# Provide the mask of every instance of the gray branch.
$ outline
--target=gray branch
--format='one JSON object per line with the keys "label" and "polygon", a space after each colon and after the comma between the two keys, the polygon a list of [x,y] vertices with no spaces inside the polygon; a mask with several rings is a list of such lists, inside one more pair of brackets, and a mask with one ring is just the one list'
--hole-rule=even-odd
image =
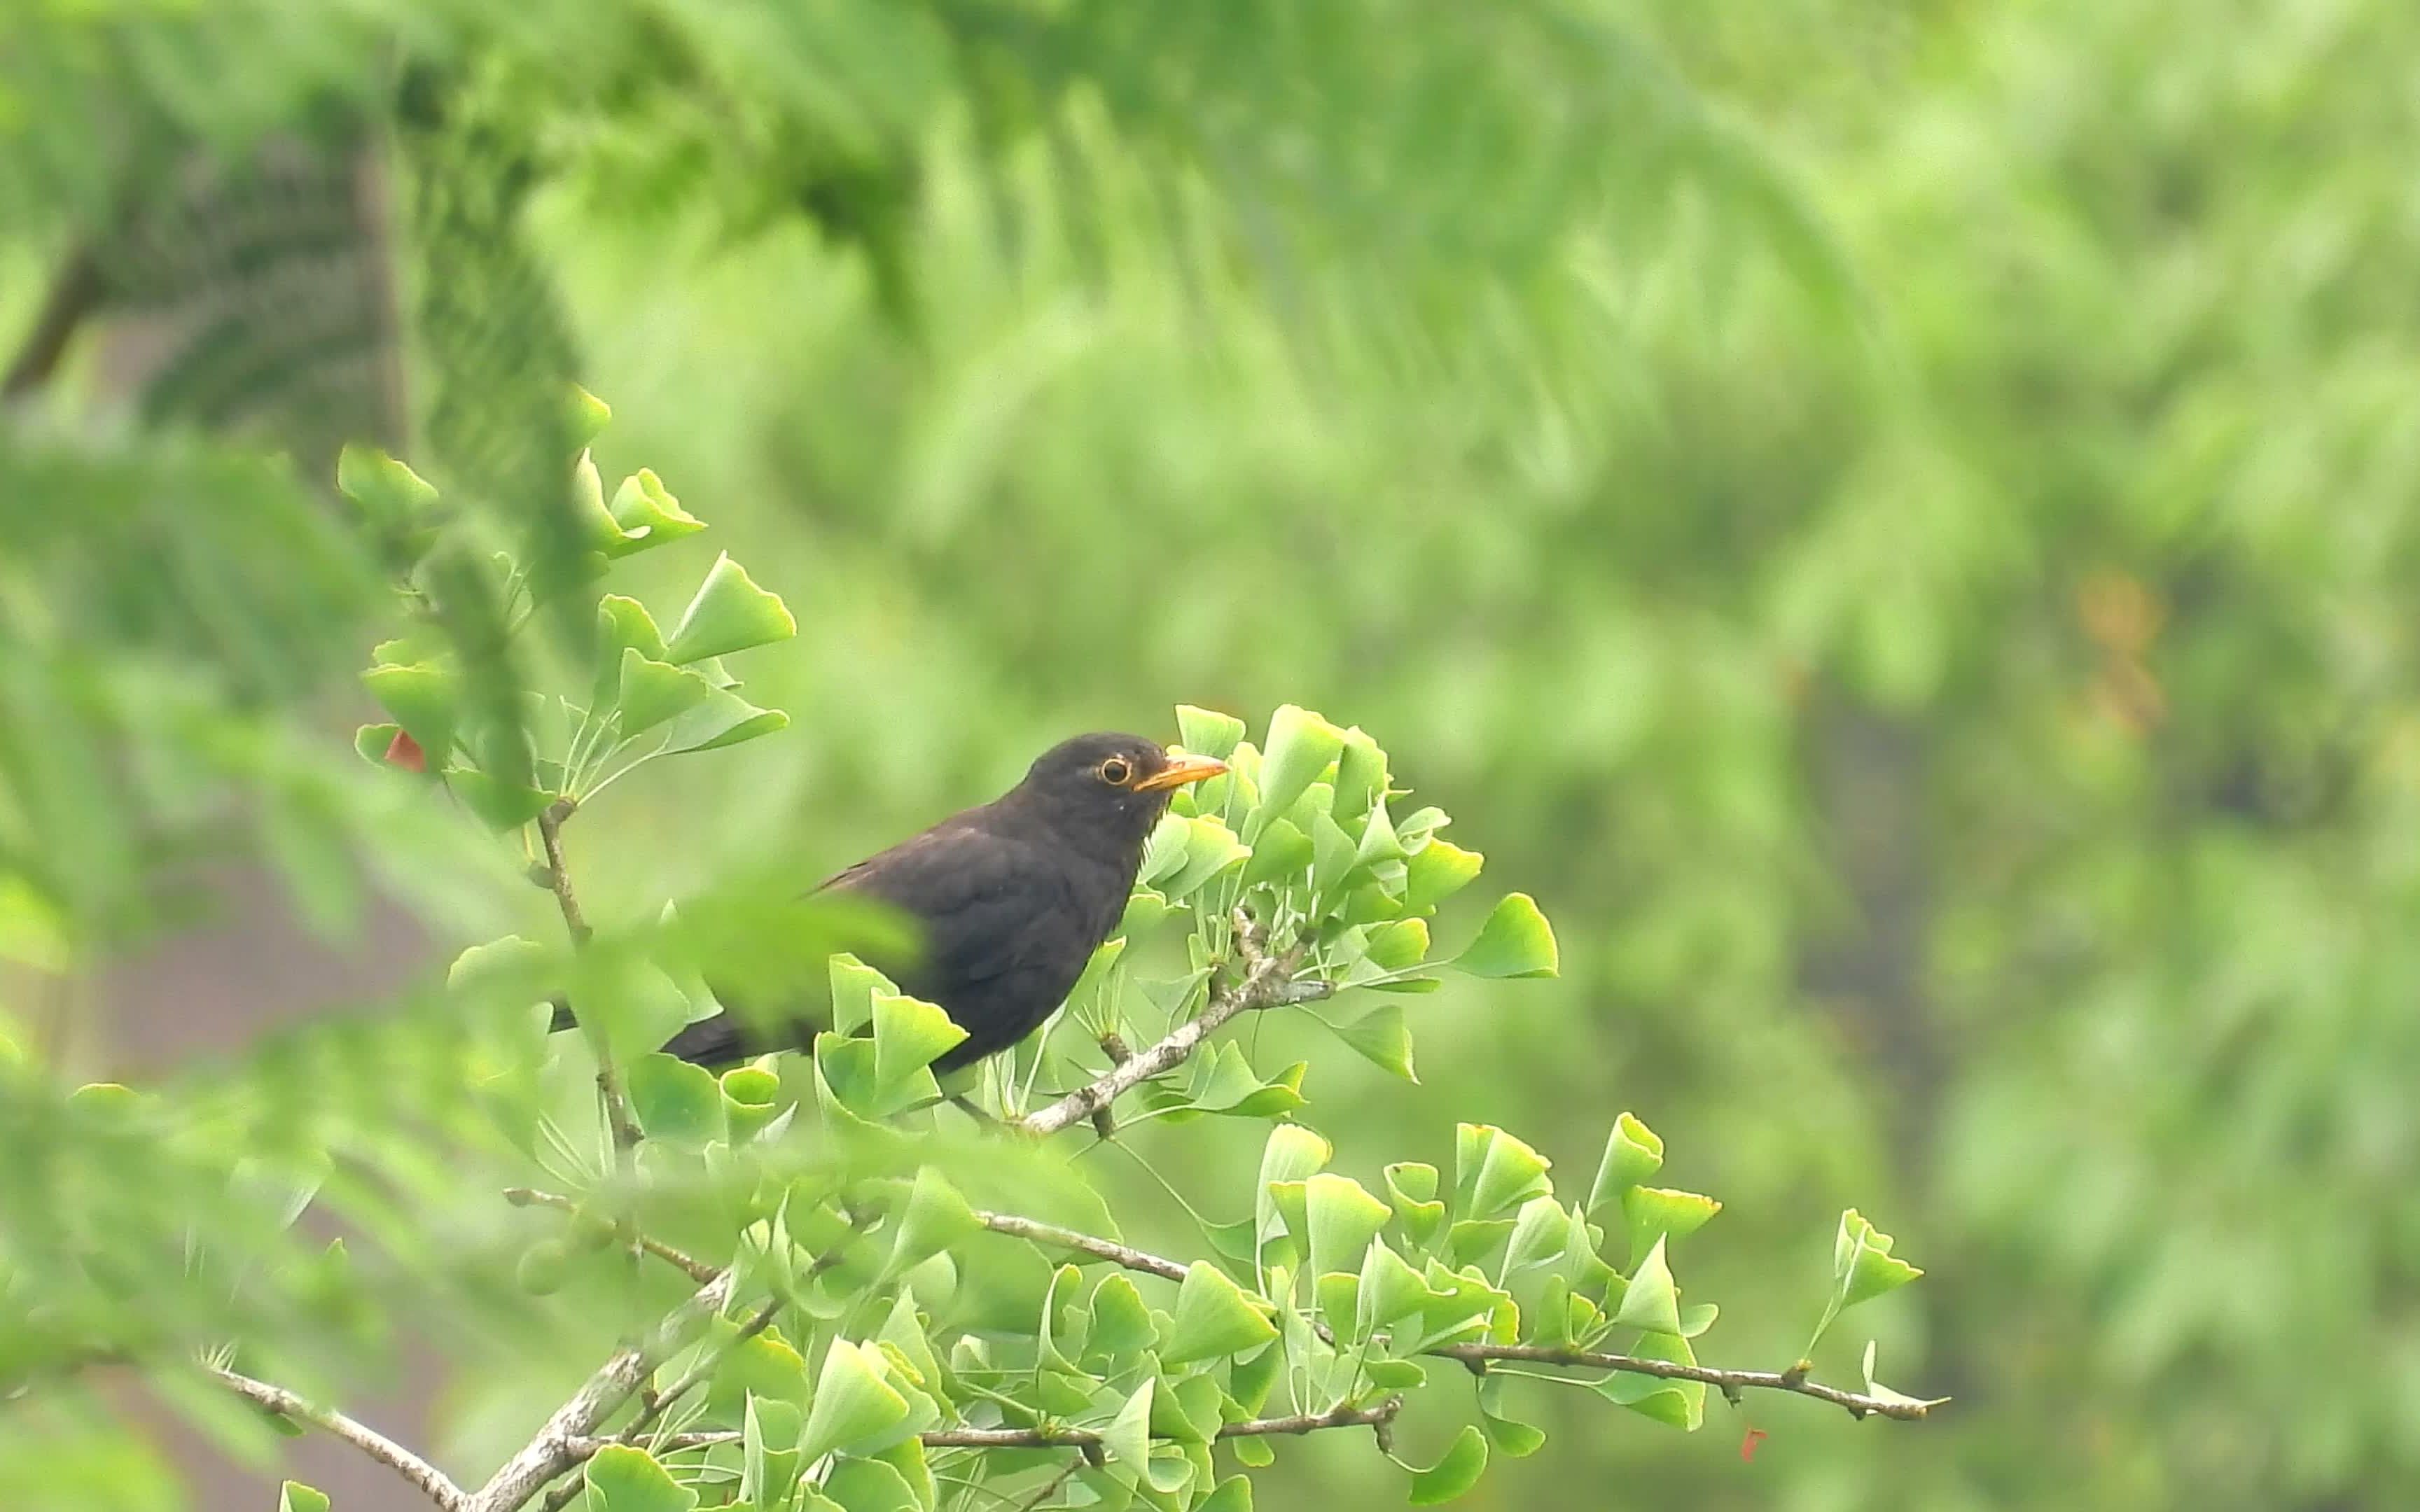
{"label": "gray branch", "polygon": [[[1465,1343],[1439,1346],[1422,1352],[1435,1357],[1453,1359],[1481,1373],[1495,1360],[1647,1375],[1713,1385],[1735,1402],[1743,1390],[1775,1390],[1805,1396],[1841,1407],[1858,1419],[1869,1414],[1903,1421],[1923,1420],[1939,1402],[1854,1392],[1810,1380],[1803,1366],[1778,1372],[1718,1368],[1607,1352],[1519,1344]],[[1176,1261],[1100,1238],[1015,1215],[980,1211],[975,1215],[989,1229],[1058,1248],[1091,1255],[1131,1270],[1182,1282],[1187,1268]]]}
{"label": "gray branch", "polygon": [[[1099,1430],[1071,1427],[988,1428],[959,1427],[930,1430],[918,1436],[927,1448],[1007,1448],[1100,1447],[1106,1441]],[[1401,1397],[1391,1396],[1373,1406],[1359,1409],[1341,1405],[1327,1412],[1222,1424],[1216,1436],[1221,1439],[1305,1434],[1325,1429],[1382,1425],[1392,1421],[1401,1409]],[[699,1449],[738,1443],[744,1437],[737,1431],[702,1431],[666,1435],[660,1445],[667,1450]],[[585,1458],[621,1441],[610,1437],[573,1441],[567,1447]]]}
{"label": "gray branch", "polygon": [[469,1494],[432,1464],[391,1440],[341,1412],[313,1405],[292,1392],[223,1367],[205,1365],[204,1370],[222,1385],[270,1412],[310,1425],[355,1447],[369,1458],[392,1469],[425,1494],[444,1512],[474,1512],[475,1504]]}

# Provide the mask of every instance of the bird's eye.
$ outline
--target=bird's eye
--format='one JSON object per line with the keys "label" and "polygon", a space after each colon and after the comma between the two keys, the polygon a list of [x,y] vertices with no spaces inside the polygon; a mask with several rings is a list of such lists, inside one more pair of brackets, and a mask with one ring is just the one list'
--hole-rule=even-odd
{"label": "bird's eye", "polygon": [[1098,768],[1098,774],[1102,780],[1113,786],[1125,786],[1132,776],[1132,767],[1124,758],[1111,757],[1102,763]]}

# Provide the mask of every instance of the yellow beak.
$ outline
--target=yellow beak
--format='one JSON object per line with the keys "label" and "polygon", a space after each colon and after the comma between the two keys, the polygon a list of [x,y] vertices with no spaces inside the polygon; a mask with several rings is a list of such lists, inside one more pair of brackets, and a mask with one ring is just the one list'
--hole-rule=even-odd
{"label": "yellow beak", "polygon": [[1228,770],[1226,764],[1214,758],[1187,756],[1175,759],[1167,767],[1132,784],[1133,791],[1149,792],[1168,790],[1222,775]]}

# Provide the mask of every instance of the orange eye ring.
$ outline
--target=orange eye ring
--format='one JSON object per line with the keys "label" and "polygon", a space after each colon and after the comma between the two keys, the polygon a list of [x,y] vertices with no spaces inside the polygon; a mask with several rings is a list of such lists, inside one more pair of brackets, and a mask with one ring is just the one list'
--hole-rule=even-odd
{"label": "orange eye ring", "polygon": [[1133,775],[1133,769],[1128,762],[1119,757],[1110,757],[1103,762],[1097,769],[1097,774],[1103,781],[1110,785],[1122,787],[1127,785]]}

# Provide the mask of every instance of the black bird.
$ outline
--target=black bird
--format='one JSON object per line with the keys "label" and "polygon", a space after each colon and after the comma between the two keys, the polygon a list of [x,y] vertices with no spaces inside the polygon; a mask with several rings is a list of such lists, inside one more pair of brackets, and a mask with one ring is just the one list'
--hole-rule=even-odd
{"label": "black bird", "polygon": [[[814,891],[845,891],[887,904],[907,916],[921,934],[921,955],[892,974],[903,991],[939,1006],[970,1035],[932,1065],[942,1073],[1008,1049],[1032,1032],[1063,1003],[1094,951],[1115,928],[1132,890],[1146,841],[1176,788],[1226,771],[1217,759],[1174,756],[1154,741],[1129,734],[1099,732],[1064,741],[1038,757],[1020,782],[1000,798],[958,814],[830,878]],[[768,1050],[803,1046],[820,1026],[805,1019],[793,1024],[782,1043],[767,1043],[726,1012],[688,1026],[664,1046],[666,1053],[706,1066],[731,1063]],[[557,1027],[568,1026],[568,1014],[557,1011]]]}

